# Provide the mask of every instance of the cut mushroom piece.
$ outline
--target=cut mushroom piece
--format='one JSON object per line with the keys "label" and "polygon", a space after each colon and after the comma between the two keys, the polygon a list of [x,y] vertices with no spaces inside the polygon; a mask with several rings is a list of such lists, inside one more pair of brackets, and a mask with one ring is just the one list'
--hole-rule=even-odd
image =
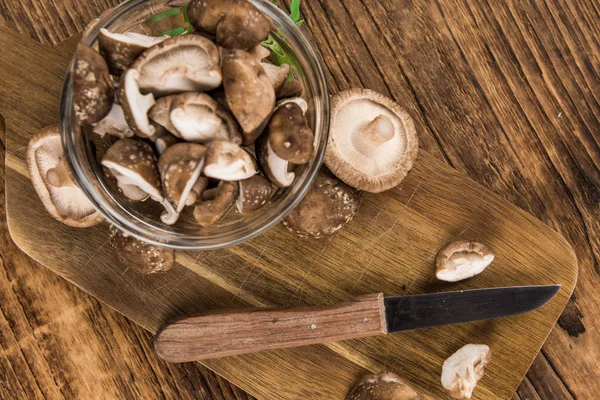
{"label": "cut mushroom piece", "polygon": [[149,109],[148,114],[148,118],[155,123],[159,125],[168,131],[168,132],[177,137],[181,137],[181,136],[171,122],[170,115],[171,110],[171,106],[173,102],[177,95],[170,95],[172,96],[167,96],[157,99],[154,105]]}
{"label": "cut mushroom piece", "polygon": [[352,89],[336,94],[332,100],[331,126],[325,159],[326,166],[339,178],[349,185],[361,190],[372,192],[382,192],[399,184],[411,169],[418,153],[418,142],[413,121],[406,111],[390,99],[374,91],[365,89]]}
{"label": "cut mushroom piece", "polygon": [[367,375],[361,378],[350,391],[345,400],[423,400],[424,398],[417,393],[414,389],[409,386],[397,375],[391,372],[386,372],[382,371],[374,375]]}
{"label": "cut mushroom piece", "polygon": [[271,52],[268,48],[265,47],[260,44],[255,45],[255,46],[248,50],[248,52],[252,55],[259,61],[261,61],[270,56]]}
{"label": "cut mushroom piece", "polygon": [[256,211],[265,206],[271,197],[273,190],[271,183],[264,177],[260,175],[252,176],[254,177],[239,181],[239,194],[236,201],[236,207],[241,214],[248,214]]}
{"label": "cut mushroom piece", "polygon": [[285,98],[296,97],[301,96],[303,92],[303,88],[302,84],[300,80],[294,77],[291,79],[287,79],[276,92],[276,98]]}
{"label": "cut mushroom piece", "polygon": [[243,145],[251,145],[262,132],[275,105],[275,93],[269,79],[259,61],[249,53],[239,50],[234,50],[227,53],[222,60],[223,84],[229,108],[243,129]]}
{"label": "cut mushroom piece", "polygon": [[229,141],[217,140],[209,144],[205,159],[203,174],[208,177],[228,181],[236,181],[249,178],[257,173],[257,167],[255,162],[251,155],[238,145]]}
{"label": "cut mushroom piece", "polygon": [[304,164],[308,162],[313,158],[314,152],[314,135],[308,124],[301,107],[297,104],[293,102],[288,102],[276,109],[268,123],[267,128],[267,133],[270,146],[277,156],[294,164]]}
{"label": "cut mushroom piece", "polygon": [[104,28],[101,28],[98,35],[99,52],[106,59],[111,75],[119,76],[133,64],[139,55],[149,48],[165,40],[167,36],[159,37],[155,37],[133,32],[121,33],[113,33]]}
{"label": "cut mushroom piece", "polygon": [[125,266],[143,274],[149,274],[161,272],[165,272],[171,269],[175,261],[175,253],[173,249],[168,248],[147,243],[122,232],[118,229],[111,225],[109,228],[109,242],[115,251],[118,260]]}
{"label": "cut mushroom piece", "polygon": [[30,177],[34,188],[45,208],[52,217],[66,225],[80,228],[89,227],[100,223],[103,219],[84,193],[74,182],[70,174],[63,152],[59,126],[52,126],[43,129],[31,139],[27,148],[27,164]]}
{"label": "cut mushroom piece", "polygon": [[119,90],[119,101],[122,107],[125,118],[129,126],[135,134],[143,138],[149,138],[155,135],[156,131],[155,127],[151,124],[148,116],[148,112],[155,103],[154,97],[151,93],[144,95],[140,92],[138,83],[139,75],[138,71],[134,69],[129,69],[123,74]]}
{"label": "cut mushroom piece", "polygon": [[196,29],[216,36],[216,41],[220,46],[230,49],[241,49],[246,50],[252,48],[267,38],[271,29],[271,21],[252,4],[246,0],[192,0],[187,9],[189,20]]}
{"label": "cut mushroom piece", "polygon": [[215,44],[209,40],[199,35],[184,35],[170,38],[146,50],[139,56],[131,67],[139,72],[139,87],[142,93],[151,93],[156,97],[188,91],[203,92],[220,86],[222,81],[221,70],[219,66],[219,52]]}
{"label": "cut mushroom piece", "polygon": [[290,66],[287,64],[282,64],[280,67],[270,63],[260,62],[276,93],[284,85],[288,78],[290,73]]}
{"label": "cut mushroom piece", "polygon": [[209,226],[215,223],[222,218],[235,201],[238,191],[238,183],[236,182],[221,181],[217,189],[216,194],[213,199],[200,201],[195,208],[193,214],[196,221],[202,226]]}
{"label": "cut mushroom piece", "polygon": [[193,189],[200,177],[204,163],[204,158],[206,151],[206,147],[202,145],[193,143],[178,143],[168,148],[161,156],[158,162],[158,168],[161,179],[163,191],[164,195],[173,205],[179,214],[187,204],[194,203],[197,196]]}
{"label": "cut mushroom piece", "polygon": [[113,103],[111,110],[102,120],[94,124],[93,132],[103,137],[107,134],[121,138],[129,138],[134,136],[134,132],[130,128],[126,121],[124,113],[122,108],[119,104]]}
{"label": "cut mushroom piece", "polygon": [[285,105],[290,103],[294,103],[298,105],[301,109],[303,114],[306,114],[308,110],[308,103],[303,98],[299,97],[290,97],[292,98],[283,99],[277,102],[276,105],[276,109],[277,109]]}
{"label": "cut mushroom piece", "polygon": [[283,224],[291,231],[303,237],[311,237],[318,238],[331,235],[350,222],[357,212],[360,202],[357,191],[337,179],[322,172],[319,172],[313,184],[303,199],[283,220]]}
{"label": "cut mushroom piece", "polygon": [[484,271],[487,266],[494,260],[494,256],[491,250],[485,245],[479,242],[465,241],[457,241],[446,244],[438,253],[435,260],[436,272],[436,277],[441,280],[450,282],[454,282],[466,279],[474,276]]}
{"label": "cut mushroom piece", "polygon": [[295,173],[290,171],[290,163],[287,161],[277,156],[271,147],[268,138],[263,134],[256,142],[256,151],[257,159],[261,169],[272,184],[278,187],[287,187],[291,185],[295,178]]}
{"label": "cut mushroom piece", "polygon": [[447,390],[452,397],[457,399],[470,398],[478,382],[483,376],[485,371],[485,367],[491,360],[491,352],[489,346],[477,344],[467,344],[457,351],[444,361],[442,369],[441,382],[442,386]]}
{"label": "cut mushroom piece", "polygon": [[158,155],[162,155],[169,147],[179,142],[178,138],[171,134],[165,130],[158,136],[154,137],[154,143],[156,151]]}
{"label": "cut mushroom piece", "polygon": [[72,74],[73,102],[73,108],[76,120],[80,124],[89,124],[97,122],[103,119],[110,111],[113,103],[114,95],[114,88],[112,80],[109,74],[108,67],[105,61],[100,54],[90,47],[82,43],[78,43],[74,57],[74,61]]}

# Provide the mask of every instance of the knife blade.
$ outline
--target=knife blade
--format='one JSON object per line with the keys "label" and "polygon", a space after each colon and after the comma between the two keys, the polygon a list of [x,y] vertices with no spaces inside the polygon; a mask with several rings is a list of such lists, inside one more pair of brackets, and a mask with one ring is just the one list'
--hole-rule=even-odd
{"label": "knife blade", "polygon": [[496,288],[391,297],[384,298],[382,293],[362,296],[351,302],[328,306],[289,308],[264,308],[209,311],[197,316],[181,318],[166,324],[157,332],[154,342],[155,350],[160,357],[170,362],[185,362],[284,348],[381,335],[394,332],[517,315],[539,308],[553,297],[560,290],[561,285],[545,285]]}

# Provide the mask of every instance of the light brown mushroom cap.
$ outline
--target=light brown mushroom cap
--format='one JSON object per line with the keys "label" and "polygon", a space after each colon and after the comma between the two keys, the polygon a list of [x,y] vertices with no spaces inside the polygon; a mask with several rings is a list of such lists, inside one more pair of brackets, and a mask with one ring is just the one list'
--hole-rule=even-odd
{"label": "light brown mushroom cap", "polygon": [[350,391],[345,400],[423,400],[424,398],[408,385],[397,375],[391,372],[386,372],[382,371],[374,375],[367,375],[361,378]]}
{"label": "light brown mushroom cap", "polygon": [[267,126],[267,133],[270,146],[277,156],[294,164],[304,164],[310,161],[314,155],[314,135],[308,124],[301,107],[297,104],[293,102],[288,102],[277,108],[271,117]]}
{"label": "light brown mushroom cap", "polygon": [[221,180],[230,181],[236,181],[249,178],[258,172],[256,164],[251,155],[238,145],[229,141],[217,140],[209,144],[206,155],[203,173],[208,177]]}
{"label": "light brown mushroom cap", "polygon": [[273,190],[271,183],[264,177],[260,175],[252,176],[254,177],[239,181],[239,193],[236,202],[236,207],[241,214],[248,214],[256,211],[265,206],[271,197]]}
{"label": "light brown mushroom cap", "polygon": [[308,110],[308,105],[307,101],[300,97],[291,97],[289,98],[283,99],[277,102],[276,105],[276,109],[277,109],[285,105],[290,103],[294,103],[298,105],[302,110],[303,114],[306,114]]}
{"label": "light brown mushroom cap", "polygon": [[90,47],[82,43],[78,43],[74,57],[74,65],[72,75],[73,108],[76,120],[80,124],[89,124],[97,122],[104,118],[109,112],[112,106],[114,95],[114,88],[112,80],[109,74],[108,67],[105,61],[100,54]]}
{"label": "light brown mushroom cap", "polygon": [[357,212],[360,202],[357,191],[340,181],[320,171],[313,184],[303,199],[283,220],[283,224],[291,231],[301,236],[318,238],[331,235],[350,222]]}
{"label": "light brown mushroom cap", "polygon": [[129,138],[134,136],[134,132],[130,128],[126,121],[122,107],[119,104],[113,103],[111,110],[102,120],[94,124],[93,132],[103,137],[107,134],[121,138]]}
{"label": "light brown mushroom cap", "polygon": [[261,135],[255,145],[256,157],[261,169],[272,184],[278,187],[287,187],[291,185],[295,178],[295,173],[290,171],[289,172],[290,163],[276,155],[269,143],[267,135]]}
{"label": "light brown mushroom cap", "polygon": [[158,124],[167,130],[168,132],[177,137],[181,137],[181,136],[171,122],[170,115],[171,110],[171,106],[173,102],[177,95],[171,95],[159,98],[158,98],[153,106],[149,109],[148,114],[148,118],[152,121]]}
{"label": "light brown mushroom cap", "polygon": [[139,73],[136,69],[129,69],[122,75],[118,93],[119,102],[122,108],[126,121],[133,132],[137,135],[143,138],[148,138],[154,136],[156,132],[155,127],[150,122],[148,116],[148,112],[155,103],[154,96],[150,93],[145,95],[141,93],[138,83]]}
{"label": "light brown mushroom cap", "polygon": [[331,125],[325,159],[326,166],[339,178],[349,185],[361,190],[372,192],[382,192],[399,184],[411,169],[418,153],[418,143],[414,123],[408,113],[392,100],[374,91],[365,89],[351,89],[336,94],[332,99]]}
{"label": "light brown mushroom cap", "polygon": [[483,376],[485,371],[485,367],[491,360],[491,352],[489,346],[478,344],[467,344],[457,351],[444,361],[442,368],[441,382],[443,387],[447,390],[452,397],[457,399],[470,398],[478,382]]}
{"label": "light brown mushroom cap", "polygon": [[200,176],[204,162],[204,158],[206,151],[206,147],[202,145],[193,143],[178,143],[168,148],[160,157],[158,163],[158,169],[161,179],[164,196],[172,203],[178,213],[182,211],[184,206],[195,201],[196,194],[192,194],[192,199],[188,200],[189,197]]}
{"label": "light brown mushroom cap", "polygon": [[257,59],[257,60],[261,61],[270,56],[271,52],[269,49],[263,46],[259,43],[247,51]]}
{"label": "light brown mushroom cap", "polygon": [[491,250],[483,243],[462,240],[449,243],[442,248],[438,253],[435,260],[436,272],[436,277],[441,280],[451,282],[455,282],[472,277],[484,271],[487,266],[494,260],[494,256]]}
{"label": "light brown mushroom cap", "polygon": [[84,193],[73,181],[64,157],[59,127],[54,125],[43,129],[30,140],[27,149],[27,164],[30,177],[34,188],[45,208],[52,217],[66,225],[80,228],[89,227],[100,223],[103,219]]}
{"label": "light brown mushroom cap", "polygon": [[142,93],[151,93],[158,97],[166,95],[189,91],[202,92],[221,86],[222,79],[221,70],[219,66],[219,52],[215,44],[209,40],[199,35],[183,35],[170,38],[146,50],[139,56],[131,67],[139,73],[139,87]]}
{"label": "light brown mushroom cap", "polygon": [[109,243],[113,248],[120,263],[134,270],[143,274],[149,274],[161,272],[165,272],[171,269],[175,261],[175,253],[173,249],[154,245],[144,242],[122,232],[111,225],[109,228]]}
{"label": "light brown mushroom cap", "polygon": [[139,55],[149,48],[165,40],[168,37],[155,37],[133,32],[121,33],[113,33],[102,27],[98,34],[99,53],[106,59],[111,75],[119,76],[132,65]]}
{"label": "light brown mushroom cap", "polygon": [[156,151],[158,155],[162,155],[169,147],[179,142],[179,139],[165,130],[163,130],[160,135],[154,137],[153,139]]}
{"label": "light brown mushroom cap", "polygon": [[294,77],[294,78],[286,80],[279,88],[276,92],[276,98],[283,98],[298,97],[302,95],[303,91],[303,86],[300,80]]}
{"label": "light brown mushroom cap", "polygon": [[271,63],[261,62],[261,65],[265,71],[276,93],[284,85],[288,78],[290,71],[290,66],[287,64],[282,64],[281,66],[277,66]]}
{"label": "light brown mushroom cap", "polygon": [[238,183],[236,182],[221,181],[213,199],[200,201],[194,210],[193,214],[196,221],[202,226],[209,226],[215,223],[222,218],[235,201],[238,193]]}

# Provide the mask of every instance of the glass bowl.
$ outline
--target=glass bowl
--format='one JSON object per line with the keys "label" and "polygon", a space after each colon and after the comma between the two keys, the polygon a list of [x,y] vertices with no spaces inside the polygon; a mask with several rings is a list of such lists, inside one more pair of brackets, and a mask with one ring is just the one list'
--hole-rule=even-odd
{"label": "glass bowl", "polygon": [[[179,249],[202,250],[219,248],[236,244],[260,234],[276,224],[299,203],[311,185],[322,163],[327,141],[329,117],[329,99],[326,81],[321,63],[312,46],[302,32],[286,14],[268,0],[250,0],[253,4],[273,22],[273,32],[282,48],[292,57],[296,76],[302,83],[304,90],[303,98],[308,102],[307,120],[315,135],[315,156],[310,162],[297,168],[295,180],[290,187],[277,190],[269,203],[261,210],[246,216],[240,215],[233,206],[225,217],[211,227],[201,227],[193,220],[192,213],[193,207],[186,207],[180,219],[175,225],[169,226],[160,221],[161,206],[151,200],[134,203],[125,198],[104,175],[100,162],[103,153],[114,140],[107,136],[101,138],[88,129],[75,126],[72,103],[72,61],[67,72],[61,97],[61,132],[67,160],[75,181],[107,221],[128,234],[150,243]],[[133,30],[141,23],[154,15],[173,7],[173,0],[130,0],[101,15],[95,25],[86,30],[82,42],[91,46],[96,46],[98,32],[102,28],[119,33]],[[179,7],[185,2],[177,1]]]}

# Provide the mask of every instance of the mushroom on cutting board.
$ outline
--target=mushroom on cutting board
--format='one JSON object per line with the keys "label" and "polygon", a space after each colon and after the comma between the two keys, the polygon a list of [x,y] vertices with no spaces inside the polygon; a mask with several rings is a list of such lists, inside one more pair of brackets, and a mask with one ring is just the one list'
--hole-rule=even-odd
{"label": "mushroom on cutting board", "polygon": [[130,128],[126,121],[124,113],[122,108],[119,104],[113,103],[111,110],[103,119],[93,125],[93,132],[103,137],[107,134],[121,138],[126,138],[133,137],[134,133]]}
{"label": "mushroom on cutting board", "polygon": [[494,260],[494,256],[491,250],[482,243],[462,240],[449,243],[442,248],[438,253],[435,261],[436,273],[436,277],[441,280],[450,282],[454,282],[466,279],[474,276],[484,271],[487,266]]}
{"label": "mushroom on cutting board", "polygon": [[133,132],[138,136],[145,138],[150,138],[156,134],[156,128],[150,122],[148,116],[148,112],[155,103],[154,97],[151,93],[145,94],[141,94],[139,86],[139,72],[134,69],[129,69],[122,75],[118,93],[119,102],[122,108],[126,121]]}
{"label": "mushroom on cutting board", "polygon": [[310,161],[314,155],[314,135],[308,124],[302,108],[294,102],[287,102],[276,109],[269,121],[267,127],[267,133],[270,147],[275,153],[279,157],[294,164],[304,164]]}
{"label": "mushroom on cutting board", "polygon": [[194,209],[193,215],[196,221],[202,226],[209,226],[215,223],[222,218],[235,201],[238,193],[238,182],[221,181],[219,184],[215,193],[210,199],[200,201]]}
{"label": "mushroom on cutting board", "polygon": [[45,208],[52,217],[66,225],[80,228],[93,226],[100,223],[103,219],[84,193],[74,182],[71,176],[64,156],[59,126],[51,126],[45,128],[38,133],[29,141],[26,160],[30,178],[34,188]]}
{"label": "mushroom on cutting board", "polygon": [[278,187],[287,187],[291,185],[295,178],[295,173],[290,171],[289,170],[291,165],[288,161],[281,158],[274,152],[269,143],[267,135],[261,135],[255,143],[255,148],[257,159],[261,169],[272,184]]}
{"label": "mushroom on cutting board", "polygon": [[413,121],[406,111],[392,100],[374,91],[365,89],[351,89],[336,94],[332,99],[332,106],[329,138],[325,158],[326,165],[337,177],[349,185],[361,190],[372,192],[382,192],[399,184],[411,169],[418,153],[418,141]]}
{"label": "mushroom on cutting board", "polygon": [[175,261],[175,253],[173,249],[155,245],[144,242],[122,232],[118,229],[111,225],[109,228],[109,243],[114,250],[119,261],[124,265],[144,274],[149,274],[161,272],[165,272],[171,269]]}
{"label": "mushroom on cutting board", "polygon": [[73,102],[73,109],[77,123],[82,124],[89,124],[97,122],[103,119],[110,111],[113,103],[114,95],[114,86],[108,70],[108,66],[100,54],[90,47],[82,43],[78,43],[75,53],[72,76]]}
{"label": "mushroom on cutting board", "polygon": [[113,33],[102,27],[98,34],[98,40],[99,52],[106,59],[111,75],[119,76],[134,63],[137,57],[147,49],[165,40],[167,36],[159,37],[155,37],[133,32],[121,33]]}
{"label": "mushroom on cutting board", "polygon": [[230,49],[240,49],[247,50],[252,48],[267,38],[271,28],[271,21],[252,4],[246,0],[192,0],[187,9],[189,21],[197,30],[216,36],[216,41],[220,46]]}
{"label": "mushroom on cutting board", "polygon": [[357,212],[360,202],[357,191],[335,178],[320,171],[311,187],[302,200],[283,220],[283,224],[291,231],[303,237],[311,237],[318,238],[331,235],[350,222]]}
{"label": "mushroom on cutting board", "polygon": [[249,178],[258,172],[256,164],[252,156],[237,144],[228,141],[220,140],[216,140],[209,144],[205,159],[203,174],[208,177],[220,180],[231,181],[236,181]]}
{"label": "mushroom on cutting board", "polygon": [[485,371],[485,367],[491,360],[491,352],[489,346],[478,344],[467,344],[457,351],[444,361],[442,368],[441,383],[451,396],[458,399],[467,398],[471,398],[472,393],[478,382],[483,376]]}
{"label": "mushroom on cutting board", "polygon": [[239,181],[239,193],[236,202],[236,207],[241,214],[249,214],[258,210],[265,206],[271,197],[273,190],[271,183],[264,177],[260,175],[252,176],[254,177]]}
{"label": "mushroom on cutting board", "polygon": [[350,391],[345,400],[423,400],[423,397],[419,395],[416,391],[409,386],[397,375],[391,372],[382,371],[374,375],[367,375],[361,378]]}

